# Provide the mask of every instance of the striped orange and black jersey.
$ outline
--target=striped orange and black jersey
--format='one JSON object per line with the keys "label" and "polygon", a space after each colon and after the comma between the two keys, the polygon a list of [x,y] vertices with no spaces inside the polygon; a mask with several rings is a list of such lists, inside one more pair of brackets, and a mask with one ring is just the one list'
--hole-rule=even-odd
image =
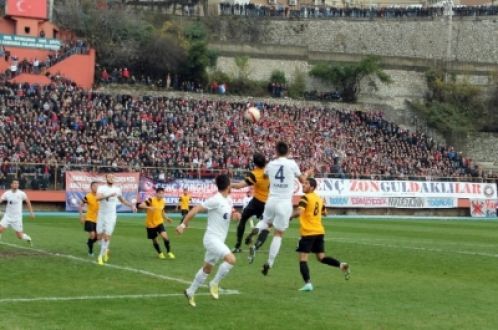
{"label": "striped orange and black jersey", "polygon": [[155,197],[151,197],[144,202],[148,207],[152,207],[152,209],[146,209],[146,222],[145,224],[147,228],[154,228],[159,225],[164,223],[163,215],[165,210],[165,200],[161,198],[162,199]]}
{"label": "striped orange and black jersey", "polygon": [[259,168],[255,168],[254,170],[247,174],[244,180],[249,186],[254,186],[254,190],[253,195],[256,199],[264,203],[267,201],[269,192],[269,179],[265,173],[264,174],[264,169]]}
{"label": "striped orange and black jersey", "polygon": [[96,194],[91,193],[87,193],[89,194],[86,194],[82,201],[83,203],[87,204],[87,211],[85,217],[85,221],[90,221],[96,223],[97,221],[97,216],[99,208],[99,203],[96,197]]}
{"label": "striped orange and black jersey", "polygon": [[181,195],[179,198],[180,209],[183,210],[189,210],[189,207],[191,196],[187,194],[188,195]]}
{"label": "striped orange and black jersey", "polygon": [[303,209],[300,218],[300,236],[323,235],[325,232],[322,222],[322,214],[325,210],[324,204],[322,199],[319,195],[314,192],[308,193],[301,197],[298,207]]}

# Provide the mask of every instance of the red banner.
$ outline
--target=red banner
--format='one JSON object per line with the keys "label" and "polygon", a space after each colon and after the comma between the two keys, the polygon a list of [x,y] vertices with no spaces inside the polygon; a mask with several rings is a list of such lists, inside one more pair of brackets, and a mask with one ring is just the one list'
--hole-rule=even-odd
{"label": "red banner", "polygon": [[47,0],[7,0],[6,5],[6,16],[14,16],[34,18],[44,19],[48,19],[48,13]]}

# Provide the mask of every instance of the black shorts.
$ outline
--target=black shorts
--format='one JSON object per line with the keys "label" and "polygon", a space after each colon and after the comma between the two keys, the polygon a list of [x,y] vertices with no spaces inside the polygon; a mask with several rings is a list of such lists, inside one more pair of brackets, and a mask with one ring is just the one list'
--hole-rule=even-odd
{"label": "black shorts", "polygon": [[84,224],[84,231],[89,232],[96,232],[96,223],[91,221],[86,220]]}
{"label": "black shorts", "polygon": [[262,202],[255,198],[252,198],[251,200],[243,211],[242,214],[241,219],[246,220],[253,216],[255,216],[260,219],[261,219],[264,211],[265,205],[266,204]]}
{"label": "black shorts", "polygon": [[160,233],[165,232],[165,229],[163,224],[161,224],[156,227],[152,228],[146,228],[147,234],[147,238],[149,239],[153,239],[157,237]]}
{"label": "black shorts", "polygon": [[189,210],[187,209],[182,209],[181,211],[182,217],[186,216],[188,214]]}
{"label": "black shorts", "polygon": [[306,253],[321,253],[325,252],[324,245],[324,235],[314,235],[310,236],[302,236],[300,240],[299,241],[298,246],[296,250],[297,252]]}

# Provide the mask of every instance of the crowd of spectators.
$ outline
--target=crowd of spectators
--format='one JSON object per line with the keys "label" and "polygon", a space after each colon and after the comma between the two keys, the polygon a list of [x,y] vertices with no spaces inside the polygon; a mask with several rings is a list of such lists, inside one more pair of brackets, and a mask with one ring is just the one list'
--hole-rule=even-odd
{"label": "crowd of spectators", "polygon": [[60,79],[45,87],[3,84],[0,88],[0,166],[1,178],[16,170],[16,164],[37,163],[23,168],[23,173],[33,175],[41,182],[53,182],[55,168],[62,177],[66,169],[101,167],[139,170],[145,167],[157,167],[156,175],[167,170],[169,176],[209,176],[216,170],[246,169],[250,167],[252,154],[257,150],[263,152],[270,158],[273,154],[273,145],[279,140],[290,141],[292,157],[296,158],[302,168],[313,168],[317,175],[346,178],[396,178],[401,179],[421,177],[476,177],[480,175],[479,170],[471,160],[449,148],[439,144],[423,134],[407,131],[384,119],[381,112],[351,112],[325,108],[282,105],[258,104],[263,114],[261,121],[255,126],[244,121],[243,114],[249,104],[224,101],[190,100],[180,98],[113,96],[81,90],[72,83]]}
{"label": "crowd of spectators", "polygon": [[[265,17],[280,17],[284,18],[288,17],[311,18],[338,18],[342,17],[362,19],[363,18],[380,18],[387,19],[407,17],[430,17],[441,16],[448,12],[448,9],[442,6],[425,7],[420,5],[414,5],[403,7],[398,6],[382,7],[342,7],[320,6],[313,6],[301,5],[299,10],[292,6],[276,5],[238,4],[223,2],[219,6],[219,14],[223,16],[242,16]],[[453,15],[462,17],[467,16],[491,16],[498,15],[498,6],[460,6],[453,6]]]}

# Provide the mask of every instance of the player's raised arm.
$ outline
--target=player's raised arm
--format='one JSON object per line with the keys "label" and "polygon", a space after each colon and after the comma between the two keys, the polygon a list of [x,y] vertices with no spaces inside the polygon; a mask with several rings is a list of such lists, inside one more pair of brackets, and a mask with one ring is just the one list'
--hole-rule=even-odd
{"label": "player's raised arm", "polygon": [[125,199],[120,195],[119,194],[118,198],[121,203],[126,206],[127,206],[132,209],[133,212],[137,212],[137,208],[136,207],[133,203],[128,201]]}
{"label": "player's raised arm", "polygon": [[241,181],[239,182],[231,183],[231,188],[234,189],[241,189],[249,186],[249,184],[245,181]]}
{"label": "player's raised arm", "polygon": [[313,169],[309,169],[305,171],[298,176],[298,180],[299,180],[302,185],[307,179],[309,177],[313,174]]}
{"label": "player's raised arm", "polygon": [[299,203],[297,208],[294,210],[293,211],[291,215],[291,219],[298,217],[300,217],[304,211],[307,205],[308,201],[306,196],[302,196]]}
{"label": "player's raised arm", "polygon": [[151,209],[152,211],[153,207],[151,206],[151,202],[150,198],[148,199],[147,200],[143,202],[138,205],[138,208],[145,209]]}
{"label": "player's raised arm", "polygon": [[198,213],[202,212],[206,212],[208,209],[201,205],[202,204],[196,206],[189,211],[180,225],[176,227],[176,229],[177,233],[182,234],[184,231],[188,226],[188,224],[193,217]]}

